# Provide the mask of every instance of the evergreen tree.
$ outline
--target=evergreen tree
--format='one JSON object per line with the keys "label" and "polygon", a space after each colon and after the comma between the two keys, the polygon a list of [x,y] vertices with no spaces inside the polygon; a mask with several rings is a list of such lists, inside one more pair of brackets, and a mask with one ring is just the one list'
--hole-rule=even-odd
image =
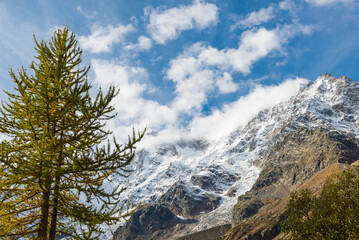
{"label": "evergreen tree", "polygon": [[66,27],[55,31],[49,42],[35,40],[37,55],[28,70],[24,68],[19,69],[16,74],[10,68],[10,74],[15,84],[15,93],[5,92],[9,98],[0,109],[0,132],[6,135],[8,139],[1,142],[0,151],[0,239],[55,239],[57,234],[63,234],[73,239],[97,239],[102,232],[100,224],[113,224],[123,216],[119,202],[119,196],[123,190],[120,186],[109,190],[110,181],[117,176],[127,176],[130,172],[129,165],[134,156],[135,144],[143,137],[144,132],[132,135],[126,145],[120,145],[116,141],[104,143],[112,133],[104,128],[107,121],[115,116],[111,100],[119,93],[112,85],[106,94],[100,90],[95,99],[91,99],[89,92],[91,88],[87,81],[88,67],[80,68],[81,52],[74,34]]}
{"label": "evergreen tree", "polygon": [[359,181],[354,170],[349,169],[342,172],[329,179],[328,183],[324,186],[323,191],[318,198],[312,195],[309,190],[303,190],[293,193],[287,207],[287,218],[284,224],[284,228],[286,232],[291,234],[294,239],[319,239],[324,240],[331,239],[335,239],[339,240],[344,239],[359,239]]}

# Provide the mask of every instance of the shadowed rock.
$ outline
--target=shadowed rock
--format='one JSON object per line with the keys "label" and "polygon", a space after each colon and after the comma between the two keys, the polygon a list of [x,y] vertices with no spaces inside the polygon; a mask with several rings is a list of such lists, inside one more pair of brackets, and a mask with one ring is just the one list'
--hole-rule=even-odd
{"label": "shadowed rock", "polygon": [[198,174],[193,175],[190,180],[194,185],[197,185],[202,189],[209,191],[216,191],[221,192],[225,191],[229,188],[237,181],[241,178],[235,173],[225,169],[221,166],[220,165],[212,164],[207,168],[202,171]]}
{"label": "shadowed rock", "polygon": [[201,189],[190,184],[181,181],[174,184],[160,199],[160,203],[166,205],[170,209],[176,214],[184,216],[193,216],[198,215],[202,213],[211,211],[215,209],[219,204],[221,197],[212,194],[206,193]]}
{"label": "shadowed rock", "polygon": [[141,207],[130,219],[125,225],[116,230],[116,240],[125,240],[146,239],[150,239],[150,235],[155,232],[162,229],[169,228],[183,221],[171,212],[166,206],[159,204],[150,204]]}

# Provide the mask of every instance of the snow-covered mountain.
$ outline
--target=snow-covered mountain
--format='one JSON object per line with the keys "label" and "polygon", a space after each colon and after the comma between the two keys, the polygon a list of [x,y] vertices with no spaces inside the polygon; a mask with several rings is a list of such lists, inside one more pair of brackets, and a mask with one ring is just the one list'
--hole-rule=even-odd
{"label": "snow-covered mountain", "polygon": [[130,208],[142,203],[157,203],[167,206],[170,211],[177,216],[179,220],[191,219],[196,221],[185,231],[194,232],[230,222],[232,217],[232,210],[239,196],[250,190],[261,172],[263,160],[275,143],[282,142],[285,137],[301,128],[312,129],[322,128],[331,131],[335,131],[355,137],[359,136],[359,83],[345,77],[336,78],[328,74],[324,74],[315,81],[311,83],[288,101],[260,112],[244,126],[234,131],[227,136],[212,142],[201,139],[189,141],[181,141],[168,145],[158,146],[155,151],[140,150],[133,164],[135,171],[123,184],[128,188],[122,195],[122,199]]}

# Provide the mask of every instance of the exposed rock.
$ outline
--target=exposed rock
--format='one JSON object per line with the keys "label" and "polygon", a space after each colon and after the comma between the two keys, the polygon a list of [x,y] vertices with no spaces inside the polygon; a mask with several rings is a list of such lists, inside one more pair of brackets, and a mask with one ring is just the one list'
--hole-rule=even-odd
{"label": "exposed rock", "polygon": [[125,240],[150,239],[149,236],[159,230],[169,228],[183,221],[171,212],[166,206],[158,204],[150,204],[141,207],[131,218],[125,225],[119,228],[116,232],[116,240]]}
{"label": "exposed rock", "polygon": [[171,162],[167,169],[165,173],[168,177],[172,177],[176,175],[179,171],[183,170],[180,165],[172,163]]}
{"label": "exposed rock", "polygon": [[264,205],[264,203],[260,198],[260,196],[251,194],[252,193],[248,192],[246,194],[239,197],[237,203],[234,207],[232,215],[232,222],[236,223],[240,223],[244,220],[249,218],[258,212],[260,208]]}
{"label": "exposed rock", "polygon": [[[222,240],[268,240],[291,239],[290,236],[286,236],[282,233],[281,224],[285,218],[287,202],[289,201],[290,195],[288,192],[286,195],[279,199],[273,199],[263,206],[256,214],[239,224],[232,227],[222,238]],[[322,190],[327,178],[337,172],[350,166],[343,164],[336,163],[329,166],[315,174],[297,189],[310,189],[314,195],[319,195]]]}
{"label": "exposed rock", "polygon": [[358,140],[353,137],[341,134],[338,132],[333,132],[320,128],[314,130],[302,128],[295,132],[284,137],[283,141],[277,143],[269,152],[263,161],[263,170],[252,189],[259,189],[272,184],[276,183],[280,180],[289,188],[293,185],[302,183],[322,169],[336,162],[341,163],[346,163],[350,164],[359,158],[359,153]]}
{"label": "exposed rock", "polygon": [[[336,132],[331,132],[327,130],[319,128],[315,130],[300,128],[295,132],[285,136],[283,140],[275,144],[264,159],[262,164],[263,169],[252,190],[239,197],[237,203],[234,207],[232,215],[232,220],[233,224],[239,226],[256,214],[260,214],[261,211],[267,211],[273,204],[273,202],[278,201],[288,196],[290,191],[294,190],[299,186],[306,182],[314,175],[323,169],[333,164],[338,163],[350,164],[359,159],[359,152],[358,141],[356,138]],[[250,235],[245,235],[246,230],[243,229],[239,232],[248,237],[242,239],[272,239],[281,232],[277,220],[273,221],[271,226],[262,222],[267,227]]]}
{"label": "exposed rock", "polygon": [[226,190],[231,186],[235,183],[234,182],[238,181],[240,178],[237,174],[231,171],[225,169],[221,166],[216,164],[213,164],[208,167],[199,173],[192,176],[190,181],[194,184],[205,190],[222,192]]}
{"label": "exposed rock", "polygon": [[215,227],[202,231],[187,235],[187,236],[180,237],[175,240],[220,240],[223,235],[231,228],[231,225],[229,224],[224,224],[226,225],[222,225]]}
{"label": "exposed rock", "polygon": [[167,192],[167,193],[162,196],[159,201],[162,204],[166,205],[170,209],[176,214],[183,216],[193,216],[205,213],[206,212],[211,211],[216,208],[219,204],[221,197],[211,194],[203,192],[203,190],[197,187],[191,185],[182,181],[179,181],[172,186]]}
{"label": "exposed rock", "polygon": [[225,196],[234,197],[236,196],[237,190],[237,189],[233,187],[231,188],[226,192]]}
{"label": "exposed rock", "polygon": [[159,147],[156,152],[159,155],[164,155],[168,154],[172,156],[174,156],[178,154],[176,147],[173,145],[163,145]]}

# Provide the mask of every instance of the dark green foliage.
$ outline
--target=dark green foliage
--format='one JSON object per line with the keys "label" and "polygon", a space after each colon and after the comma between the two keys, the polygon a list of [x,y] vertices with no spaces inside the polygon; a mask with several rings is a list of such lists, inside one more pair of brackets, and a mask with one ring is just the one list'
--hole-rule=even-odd
{"label": "dark green foliage", "polygon": [[312,195],[309,190],[302,190],[291,194],[291,198],[287,207],[287,218],[284,224],[284,228],[286,232],[291,234],[294,239],[335,239],[339,240],[346,239],[359,239],[359,182],[354,170],[349,169],[342,172],[329,179],[328,183],[324,186],[322,194],[317,198]]}
{"label": "dark green foliage", "polygon": [[87,81],[88,67],[80,69],[81,53],[74,35],[67,28],[56,30],[50,42],[39,42],[35,39],[37,55],[29,70],[22,68],[16,74],[10,69],[10,74],[16,86],[14,93],[6,92],[9,100],[0,107],[0,133],[5,134],[8,140],[1,142],[0,151],[0,239],[55,239],[57,234],[64,234],[73,239],[97,239],[102,230],[99,225],[116,223],[122,216],[119,196],[122,191],[121,186],[114,189],[105,188],[104,184],[117,176],[127,176],[131,171],[128,167],[134,156],[135,145],[143,136],[144,132],[133,135],[125,145],[118,144],[114,138],[112,143],[103,144],[113,133],[104,129],[106,121],[114,117],[111,101],[119,92],[111,86],[107,93],[99,92],[93,101],[90,96],[91,87]]}

